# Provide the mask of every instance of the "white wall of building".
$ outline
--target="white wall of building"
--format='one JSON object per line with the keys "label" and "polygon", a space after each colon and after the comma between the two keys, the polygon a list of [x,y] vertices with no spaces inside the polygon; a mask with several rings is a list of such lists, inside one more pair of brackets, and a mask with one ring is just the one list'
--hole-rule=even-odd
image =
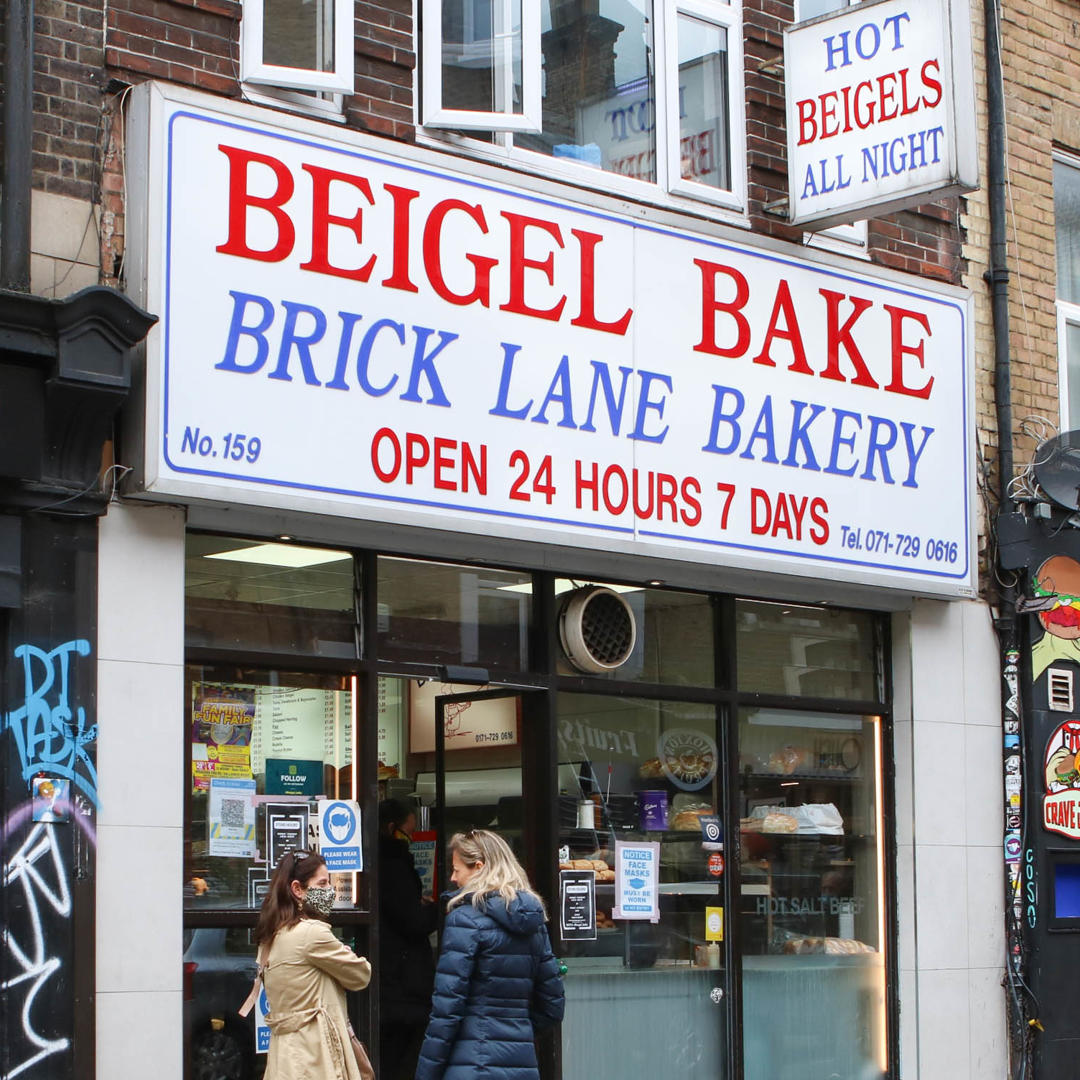
{"label": "white wall of building", "polygon": [[1004,907],[1002,737],[998,649],[987,606],[976,602],[916,601],[910,612],[894,617],[895,727],[900,997],[901,1075],[905,1080],[995,1080],[1008,1075],[1005,1000],[1001,982],[1004,971]]}
{"label": "white wall of building", "polygon": [[96,920],[96,1076],[119,1078],[143,1076],[150,1067],[156,1080],[182,1080],[183,635],[184,514],[169,506],[113,505],[101,523],[99,537],[98,666],[98,787],[101,797],[97,823]]}

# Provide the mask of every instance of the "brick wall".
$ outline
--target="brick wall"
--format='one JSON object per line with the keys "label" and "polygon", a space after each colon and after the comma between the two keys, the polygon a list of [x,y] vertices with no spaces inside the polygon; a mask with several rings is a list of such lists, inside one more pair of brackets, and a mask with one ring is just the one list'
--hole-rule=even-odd
{"label": "brick wall", "polygon": [[[1061,1],[1005,0],[1002,13],[1002,57],[1007,124],[1009,184],[1007,196],[1010,350],[1015,464],[1019,470],[1031,462],[1039,439],[1053,433],[1059,421],[1055,292],[1055,252],[1052,159],[1055,146],[1080,152],[1080,8]],[[990,472],[990,503],[995,506],[997,432],[993,386],[993,334],[989,290],[982,277],[988,266],[989,224],[986,194],[981,190],[968,198],[963,219],[968,270],[963,280],[976,297],[976,418],[982,455]],[[977,78],[981,172],[985,181],[986,92],[981,78]],[[978,71],[983,69],[983,27],[980,7],[973,18],[973,42]]]}
{"label": "brick wall", "polygon": [[103,13],[101,0],[37,0],[34,12],[35,53],[34,81],[33,185],[38,189],[89,201],[95,196],[103,87]]}

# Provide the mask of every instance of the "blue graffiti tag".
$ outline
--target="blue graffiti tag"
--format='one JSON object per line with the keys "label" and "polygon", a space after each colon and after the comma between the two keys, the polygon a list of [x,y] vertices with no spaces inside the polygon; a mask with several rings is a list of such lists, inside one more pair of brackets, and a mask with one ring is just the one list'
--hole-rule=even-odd
{"label": "blue graffiti tag", "polygon": [[13,733],[20,754],[23,777],[28,783],[34,775],[42,771],[71,780],[97,808],[97,771],[86,747],[97,739],[97,725],[86,726],[85,708],[78,706],[73,713],[69,700],[69,673],[72,654],[87,656],[91,653],[90,641],[75,638],[47,652],[30,644],[22,644],[14,650],[15,659],[23,661],[25,705],[7,714],[4,727]]}

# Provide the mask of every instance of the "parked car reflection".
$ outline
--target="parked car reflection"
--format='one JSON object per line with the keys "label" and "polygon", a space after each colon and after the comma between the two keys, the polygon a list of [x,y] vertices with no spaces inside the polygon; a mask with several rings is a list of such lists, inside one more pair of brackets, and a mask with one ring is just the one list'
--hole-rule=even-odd
{"label": "parked car reflection", "polygon": [[255,975],[256,955],[249,928],[199,928],[186,930],[184,936],[183,973],[185,1050],[185,1076],[191,1080],[260,1080],[265,1069],[266,1056],[255,1054],[255,1015],[240,1017],[237,1011],[247,996]]}

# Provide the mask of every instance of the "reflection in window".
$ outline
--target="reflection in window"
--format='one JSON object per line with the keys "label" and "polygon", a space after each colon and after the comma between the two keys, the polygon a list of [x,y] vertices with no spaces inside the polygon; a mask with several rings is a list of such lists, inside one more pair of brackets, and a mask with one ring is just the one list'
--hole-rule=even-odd
{"label": "reflection in window", "polygon": [[314,71],[334,71],[334,0],[306,0],[300,4],[295,0],[263,0],[263,62],[268,65]]}
{"label": "reflection in window", "polygon": [[[677,1075],[688,1080],[723,1080],[726,1036],[709,993],[712,987],[725,985],[722,927],[724,856],[720,817],[723,812],[723,772],[719,768],[716,709],[710,705],[561,693],[558,697],[559,864],[561,893],[572,884],[566,875],[594,874],[596,937],[564,936],[556,947],[568,963],[566,1013],[561,1029],[565,1078]],[[620,909],[616,881],[619,844],[655,845],[657,921],[629,918]],[[717,829],[707,848],[705,828]]]}
{"label": "reflection in window", "polygon": [[442,8],[442,105],[444,109],[520,114],[523,106],[521,40],[521,0],[444,0]]}
{"label": "reflection in window", "polygon": [[647,181],[656,181],[656,133],[651,0],[546,0],[542,3],[543,103],[543,134],[514,136],[516,146]]}
{"label": "reflection in window", "polygon": [[680,174],[682,178],[725,190],[731,187],[730,171],[728,75],[728,34],[725,28],[681,14],[678,19],[680,151]]}
{"label": "reflection in window", "polygon": [[461,664],[513,670],[526,670],[528,662],[528,630],[532,585],[531,574],[524,573],[383,557],[378,562],[379,625],[380,659],[412,660],[430,664]]}
{"label": "reflection in window", "polygon": [[185,580],[186,610],[186,642],[190,646],[297,653],[348,658],[356,656],[354,563],[349,552],[246,540],[215,535],[188,534],[186,545]]}
{"label": "reflection in window", "polygon": [[812,1080],[825,1076],[879,1076],[885,1062],[884,867],[882,816],[882,734],[880,718],[748,709],[741,712],[739,725],[741,894],[740,904],[743,963],[745,1076],[750,1080],[774,1080],[778,1076]]}
{"label": "reflection in window", "polygon": [[735,605],[738,659],[738,689],[748,691],[855,700],[880,700],[874,616],[866,612],[741,600]]}
{"label": "reflection in window", "polygon": [[1054,160],[1054,186],[1055,244],[1057,267],[1057,298],[1071,303],[1080,303],[1080,169],[1070,161]]}

